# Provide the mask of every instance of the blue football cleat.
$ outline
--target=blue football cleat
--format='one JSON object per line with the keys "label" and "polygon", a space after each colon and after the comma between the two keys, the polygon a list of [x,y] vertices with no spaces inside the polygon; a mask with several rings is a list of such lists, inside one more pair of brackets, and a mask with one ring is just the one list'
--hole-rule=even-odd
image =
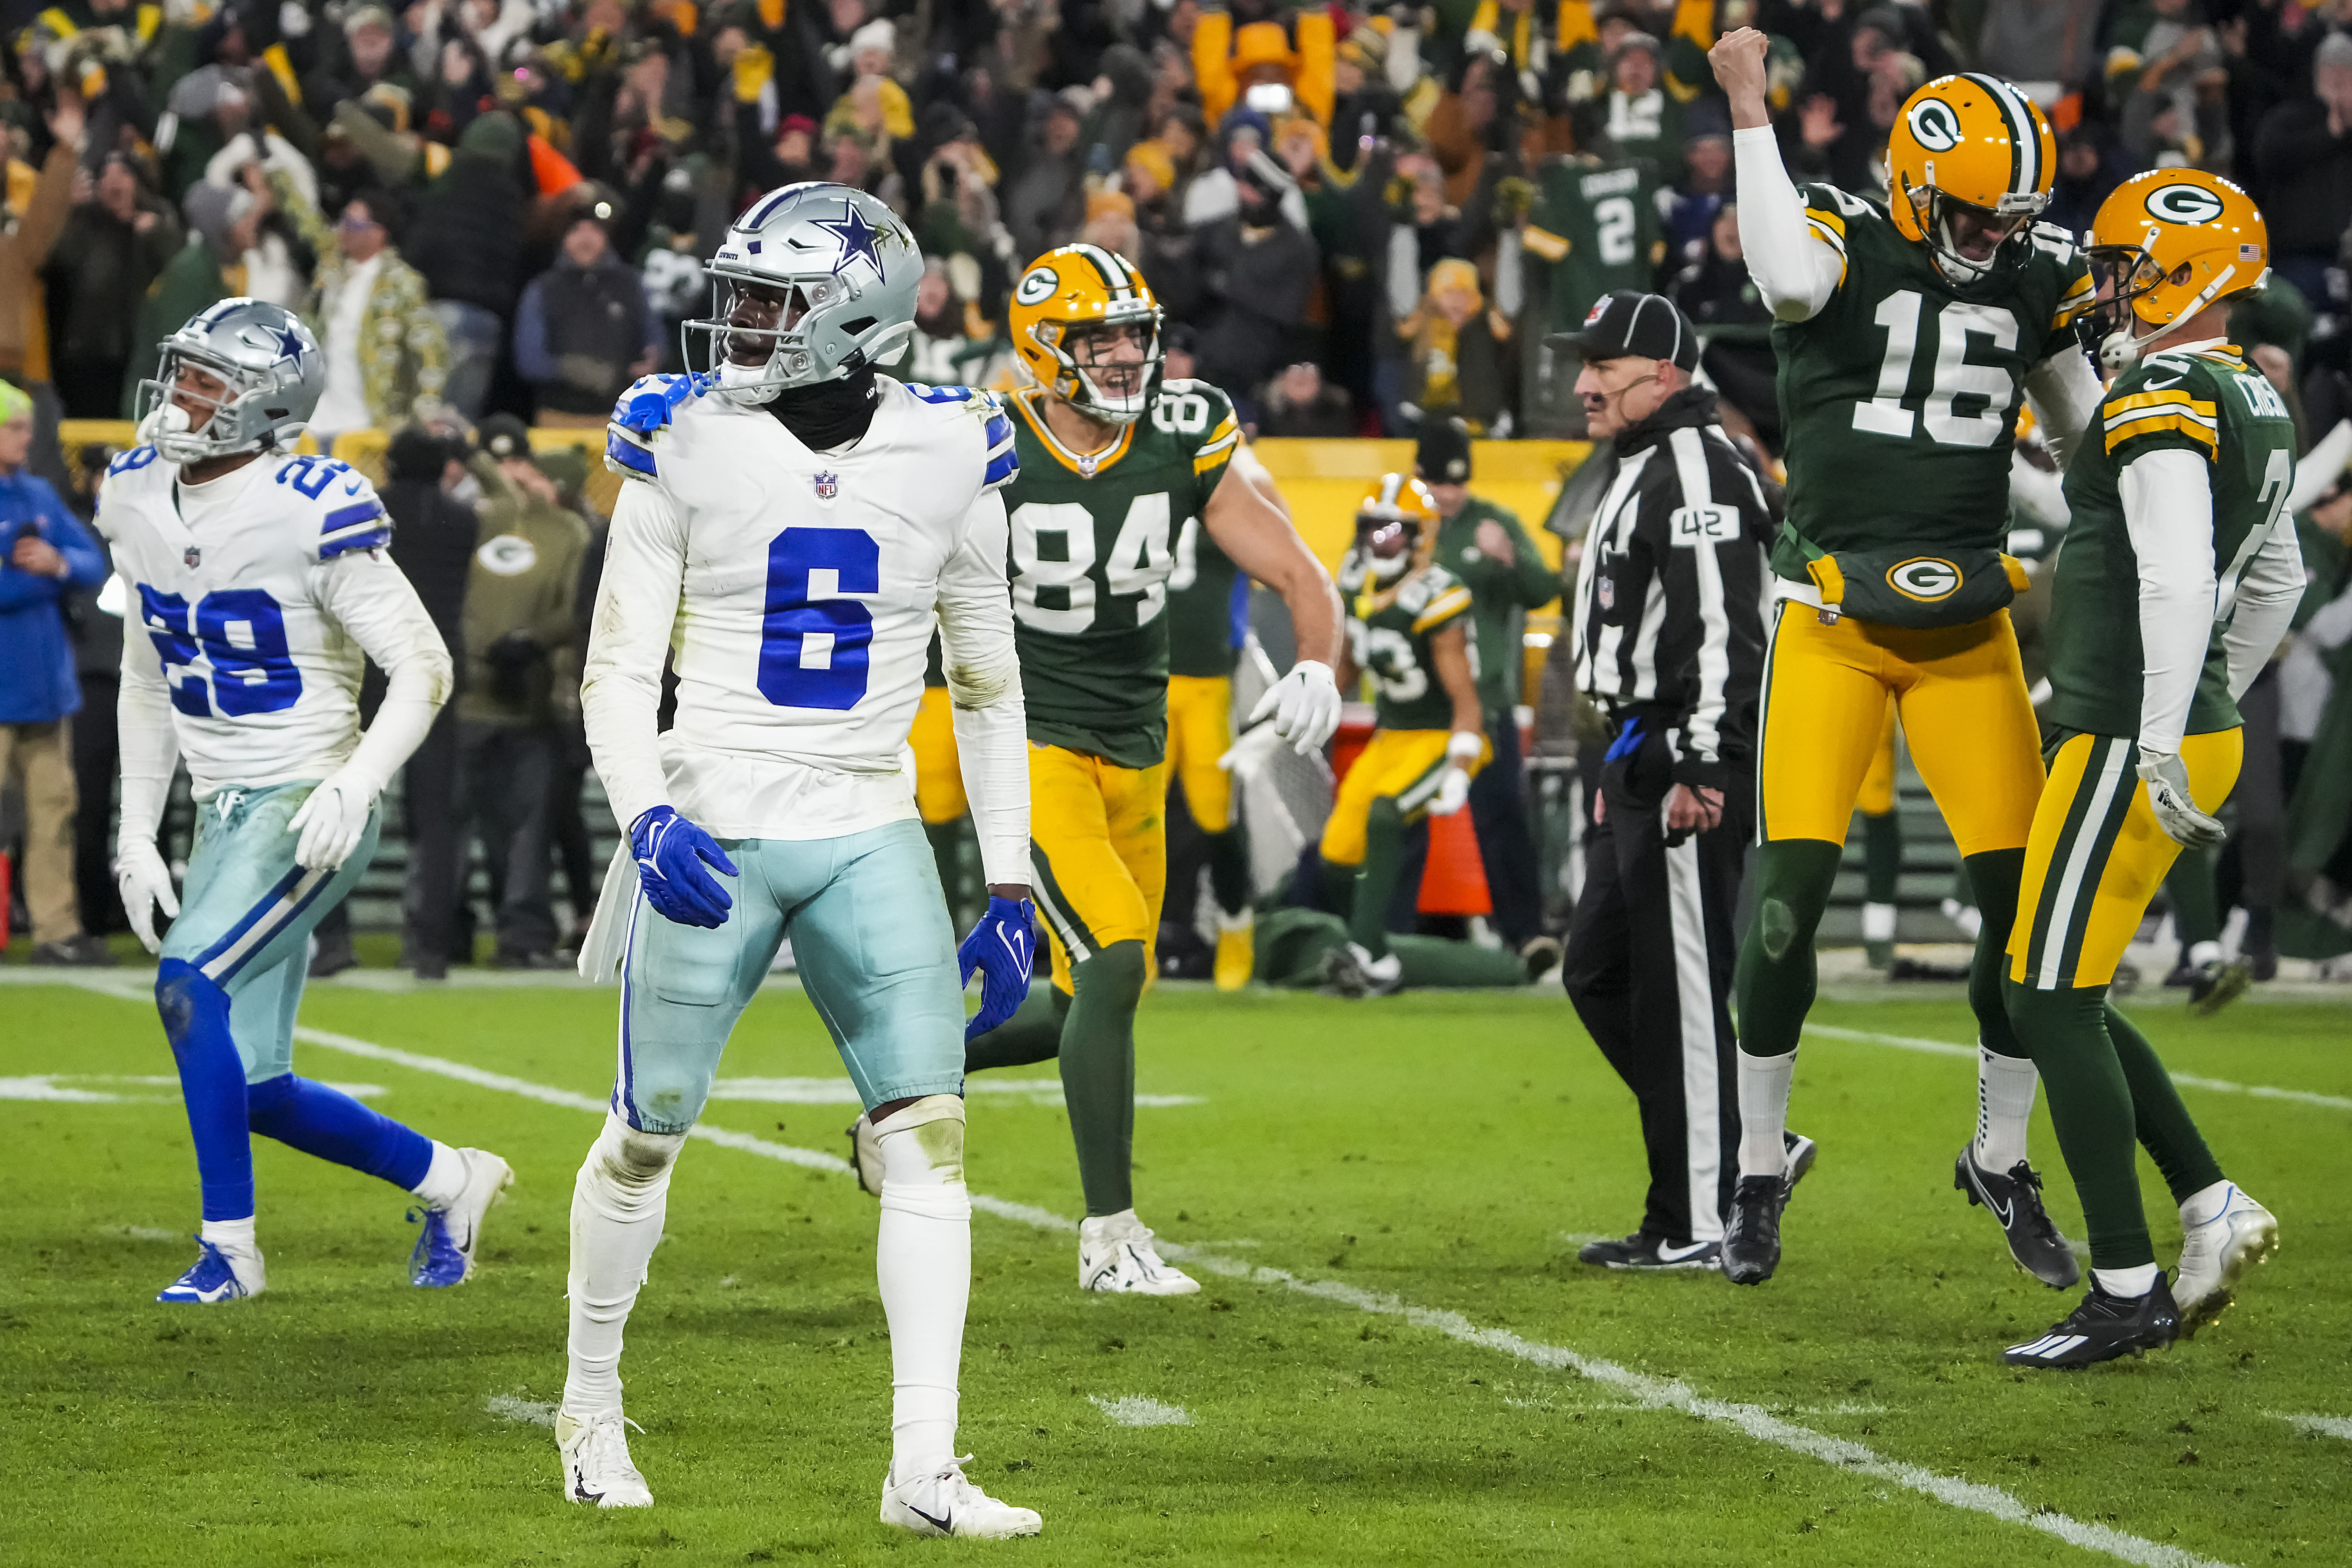
{"label": "blue football cleat", "polygon": [[196,1263],[154,1299],[161,1304],[212,1304],[258,1295],[264,1289],[263,1267],[257,1253],[242,1272],[228,1254],[199,1237],[201,1252]]}
{"label": "blue football cleat", "polygon": [[508,1163],[494,1154],[473,1148],[457,1151],[467,1168],[467,1179],[459,1197],[446,1208],[428,1207],[410,1211],[410,1219],[422,1218],[423,1227],[411,1258],[411,1283],[419,1288],[448,1288],[465,1283],[473,1271],[483,1215],[495,1203],[501,1200],[513,1177]]}

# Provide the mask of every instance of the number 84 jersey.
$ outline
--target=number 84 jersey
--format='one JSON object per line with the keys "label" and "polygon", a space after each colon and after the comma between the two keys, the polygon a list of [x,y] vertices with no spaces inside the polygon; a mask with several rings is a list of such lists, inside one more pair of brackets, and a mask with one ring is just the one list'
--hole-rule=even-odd
{"label": "number 84 jersey", "polygon": [[329,775],[348,759],[360,735],[357,700],[364,653],[387,668],[424,653],[446,658],[439,637],[401,570],[384,555],[392,523],[367,479],[345,464],[322,458],[267,454],[204,486],[184,485],[177,467],[143,445],[116,458],[101,485],[95,521],[129,590],[123,674],[126,681],[168,685],[175,733],[199,801],[226,787],[255,788]]}
{"label": "number 84 jersey", "polygon": [[1029,734],[1033,742],[1087,752],[1127,768],[1146,769],[1164,760],[1170,646],[1167,605],[1172,540],[1204,511],[1241,442],[1238,424],[1227,396],[1205,382],[1175,380],[1163,383],[1149,412],[1100,454],[1074,455],[1050,432],[1035,389],[1013,395],[1020,472],[1005,493],[1010,511],[1010,576]]}
{"label": "number 84 jersey", "polygon": [[[1801,185],[1809,233],[1843,258],[1843,279],[1819,314],[1773,327],[1789,465],[1787,523],[1824,551],[1998,547],[2007,533],[2011,453],[2027,384],[2046,365],[2065,371],[2064,356],[2081,357],[2074,324],[2094,301],[2094,282],[2072,238],[2053,225],[2035,224],[2024,262],[1965,289],[1948,283],[1921,246],[1899,234],[1884,206],[1823,184]],[[1806,582],[1803,554],[1784,531],[1771,562],[1780,577]]]}

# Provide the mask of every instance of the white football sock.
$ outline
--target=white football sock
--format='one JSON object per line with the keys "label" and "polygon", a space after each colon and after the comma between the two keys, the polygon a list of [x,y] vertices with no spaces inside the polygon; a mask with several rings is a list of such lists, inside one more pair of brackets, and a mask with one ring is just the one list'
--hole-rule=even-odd
{"label": "white football sock", "polygon": [[1981,1171],[2006,1175],[2015,1164],[2028,1160],[2028,1131],[2038,1084],[2038,1071],[2032,1059],[2000,1055],[1979,1044],[1979,1118],[1970,1156]]}
{"label": "white football sock", "polygon": [[424,1178],[413,1192],[431,1208],[446,1209],[462,1195],[467,1174],[465,1161],[457,1150],[437,1141],[433,1141],[431,1163]]}
{"label": "white football sock", "polygon": [[877,1283],[890,1333],[893,1363],[893,1482],[936,1470],[954,1460],[961,1341],[971,1286],[971,1203],[963,1174],[964,1106],[959,1097],[934,1094],[896,1111],[877,1127],[884,1164],[877,1255]]}
{"label": "white football sock", "polygon": [[227,1220],[204,1220],[201,1226],[201,1239],[225,1253],[247,1258],[257,1256],[255,1216],[248,1215],[240,1219]]}
{"label": "white football sock", "polygon": [[2187,963],[2192,969],[2200,969],[2209,963],[2218,962],[2222,956],[2221,945],[2218,941],[2202,941],[2190,945],[2187,956]]}
{"label": "white football sock", "polygon": [[2135,1298],[2146,1296],[2154,1287],[2159,1272],[2156,1265],[2151,1263],[2128,1268],[2116,1269],[2094,1268],[2093,1279],[2102,1290],[2117,1297]]}
{"label": "white football sock", "polygon": [[2208,1224],[2221,1213],[2233,1188],[2232,1184],[2224,1180],[2208,1185],[2192,1194],[2179,1205],[2179,1213],[2184,1226]]}
{"label": "white football sock", "polygon": [[570,1225],[568,1370],[562,1404],[562,1411],[580,1418],[622,1410],[622,1386],[617,1371],[626,1320],[646,1278],[649,1260],[662,1235],[670,1175],[685,1136],[636,1131],[610,1112],[576,1179]]}
{"label": "white football sock", "polygon": [[1773,1057],[1760,1057],[1738,1051],[1738,1100],[1742,1126],[1739,1148],[1740,1174],[1785,1176],[1789,1164],[1784,1131],[1795,1051]]}

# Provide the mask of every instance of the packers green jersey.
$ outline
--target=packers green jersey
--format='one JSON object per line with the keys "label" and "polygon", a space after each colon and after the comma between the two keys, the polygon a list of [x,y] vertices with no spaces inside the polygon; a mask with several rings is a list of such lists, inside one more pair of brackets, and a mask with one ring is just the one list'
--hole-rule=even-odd
{"label": "packers green jersey", "polygon": [[1126,768],[1150,767],[1164,757],[1170,622],[1167,613],[1173,542],[1202,512],[1240,442],[1239,426],[1225,395],[1204,383],[1178,379],[1161,384],[1147,415],[1123,429],[1109,449],[1081,458],[1050,434],[1035,390],[1012,395],[1021,472],[1004,490],[1011,522],[1009,570],[1029,734],[1032,742],[1087,752]]}
{"label": "packers green jersey", "polygon": [[[2143,698],[2139,563],[2119,492],[2122,469],[2134,459],[2158,449],[2185,450],[2206,460],[2211,490],[2211,563],[2226,603],[2235,581],[2278,521],[2294,474],[2295,432],[2285,404],[2269,381],[2244,361],[2233,345],[2194,353],[2157,353],[2116,380],[2072,463],[2063,489],[2072,516],[2054,569],[2048,641],[2052,693],[2044,717],[2067,730],[2130,737],[2139,732]],[[2236,727],[2242,721],[2228,690],[2226,657],[2219,632],[2211,637],[2184,732],[2196,735]]]}
{"label": "packers green jersey", "polygon": [[1777,323],[1772,331],[1788,463],[1787,524],[1771,559],[1779,576],[1806,582],[1805,557],[1789,530],[1799,531],[1822,550],[1999,548],[2006,531],[2011,457],[2026,375],[2046,358],[2074,350],[2074,322],[2094,300],[2093,282],[2072,238],[2051,224],[2035,225],[2025,263],[1988,283],[1959,289],[1943,279],[1923,246],[1900,235],[1885,207],[1823,184],[1802,186],[1810,234],[1835,248],[1845,260],[1842,280],[1823,309],[1809,321]]}
{"label": "packers green jersey", "polygon": [[1538,172],[1538,193],[1521,237],[1527,251],[1549,266],[1547,279],[1551,331],[1570,331],[1580,326],[1592,305],[1610,291],[1623,289],[1647,290],[1664,247],[1655,201],[1656,181],[1644,166],[1630,163],[1611,166],[1571,157],[1549,160]]}
{"label": "packers green jersey", "polygon": [[1222,677],[1233,674],[1246,624],[1246,591],[1240,582],[1236,565],[1216,543],[1198,517],[1186,520],[1177,535],[1169,584],[1170,674],[1192,677]]}
{"label": "packers green jersey", "polygon": [[[1381,730],[1446,730],[1452,727],[1454,705],[1440,679],[1432,649],[1434,637],[1444,627],[1470,615],[1473,598],[1467,588],[1442,567],[1428,564],[1408,577],[1383,604],[1376,599],[1361,559],[1352,552],[1343,562],[1339,582],[1349,606],[1347,631],[1351,661],[1372,681],[1376,694],[1376,725]],[[1474,680],[1478,673],[1475,637],[1465,637],[1465,647]]]}

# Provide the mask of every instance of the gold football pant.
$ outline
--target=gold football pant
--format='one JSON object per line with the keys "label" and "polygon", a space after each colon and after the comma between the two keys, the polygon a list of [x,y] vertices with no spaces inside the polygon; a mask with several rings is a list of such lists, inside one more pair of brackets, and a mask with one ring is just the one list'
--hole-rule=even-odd
{"label": "gold football pant", "polygon": [[[1320,856],[1328,864],[1354,867],[1365,860],[1369,816],[1375,801],[1393,798],[1404,825],[1421,820],[1436,794],[1446,764],[1450,730],[1377,731],[1342,779],[1320,843]],[[1465,770],[1475,777],[1493,754],[1489,742]]]}
{"label": "gold football pant", "polygon": [[1164,892],[1166,860],[1163,814],[1167,775],[1166,763],[1136,771],[1085,752],[1032,743],[1030,756],[1034,891],[1050,937],[1054,985],[1066,994],[1073,990],[1071,969],[1113,943],[1130,941],[1142,942],[1148,976]]}
{"label": "gold football pant", "polygon": [[1171,676],[1168,684],[1166,768],[1169,777],[1181,784],[1188,810],[1204,834],[1223,833],[1231,824],[1231,775],[1217,764],[1233,744],[1231,678]]}
{"label": "gold football pant", "polygon": [[[2010,979],[2021,985],[2042,991],[2108,985],[2147,908],[2181,848],[2161,829],[2137,772],[2134,739],[2074,732],[2057,746],[2032,830],[2021,887],[2018,917],[2007,946]],[[2234,787],[2242,757],[2242,730],[2233,729],[2185,737],[2180,751],[2197,806],[2216,813]]]}
{"label": "gold football pant", "polygon": [[916,801],[922,822],[929,827],[956,821],[967,814],[969,806],[963,784],[952,721],[950,691],[945,688],[926,688],[908,738],[916,760]]}
{"label": "gold football pant", "polygon": [[1759,743],[1758,799],[1759,840],[1815,839],[1843,844],[1862,788],[1880,752],[1889,696],[1900,718],[1915,765],[1941,809],[1963,858],[2026,844],[2042,782],[2039,731],[2025,685],[2017,644],[2006,612],[1961,626],[1927,631],[1869,625],[1848,616],[1824,626],[1810,605],[1783,601],[1768,653]]}

